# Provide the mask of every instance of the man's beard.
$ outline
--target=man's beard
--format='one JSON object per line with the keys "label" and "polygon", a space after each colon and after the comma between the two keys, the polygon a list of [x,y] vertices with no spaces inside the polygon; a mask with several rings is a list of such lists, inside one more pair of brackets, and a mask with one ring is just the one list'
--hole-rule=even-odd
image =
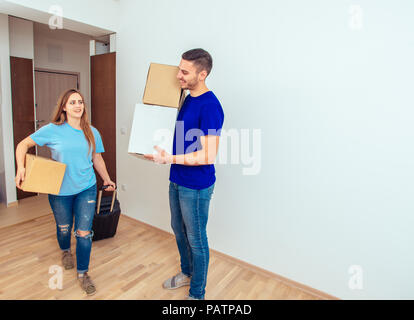
{"label": "man's beard", "polygon": [[186,86],[181,88],[187,90],[191,90],[195,88],[196,88],[198,83],[196,79],[192,79],[194,80],[189,81],[184,85]]}

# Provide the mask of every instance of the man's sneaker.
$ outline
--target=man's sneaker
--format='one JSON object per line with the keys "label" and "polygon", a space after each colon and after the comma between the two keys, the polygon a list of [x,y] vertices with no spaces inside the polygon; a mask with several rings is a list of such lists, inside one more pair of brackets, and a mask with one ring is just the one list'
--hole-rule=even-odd
{"label": "man's sneaker", "polygon": [[163,288],[166,289],[175,289],[183,286],[187,286],[190,285],[191,279],[191,277],[187,276],[181,272],[176,275],[166,280],[163,284]]}
{"label": "man's sneaker", "polygon": [[62,263],[64,267],[66,270],[74,268],[73,256],[72,255],[70,251],[63,251],[62,258]]}
{"label": "man's sneaker", "polygon": [[96,290],[96,288],[86,271],[83,275],[84,276],[79,276],[79,273],[78,276],[78,280],[81,287],[86,293],[87,295],[91,295],[95,294]]}

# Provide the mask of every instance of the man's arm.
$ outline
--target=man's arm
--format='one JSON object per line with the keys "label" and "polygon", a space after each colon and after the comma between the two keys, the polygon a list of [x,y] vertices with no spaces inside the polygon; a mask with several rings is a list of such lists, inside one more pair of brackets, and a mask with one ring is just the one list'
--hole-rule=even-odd
{"label": "man's arm", "polygon": [[214,164],[218,152],[219,140],[220,136],[210,135],[206,136],[201,136],[200,141],[203,149],[191,153],[178,155],[171,155],[161,148],[157,146],[153,147],[157,150],[157,153],[153,155],[149,154],[144,155],[146,159],[151,160],[158,163],[169,164],[171,163],[176,164],[180,164],[190,166],[196,166]]}

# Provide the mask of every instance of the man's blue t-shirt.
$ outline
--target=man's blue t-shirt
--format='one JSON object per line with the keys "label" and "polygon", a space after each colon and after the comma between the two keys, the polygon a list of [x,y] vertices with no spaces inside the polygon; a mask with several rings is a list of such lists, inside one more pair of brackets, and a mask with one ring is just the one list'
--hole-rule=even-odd
{"label": "man's blue t-shirt", "polygon": [[[67,164],[66,169],[59,195],[64,196],[77,194],[93,186],[96,182],[96,177],[93,169],[92,154],[85,136],[82,130],[75,129],[66,122],[60,126],[50,123],[42,127],[30,136],[38,146],[46,146],[51,149],[52,159]],[[104,152],[102,140],[98,130],[91,126],[95,139],[96,148],[95,152],[100,153]]]}
{"label": "man's blue t-shirt", "polygon": [[[214,135],[220,136],[224,120],[224,113],[220,103],[213,92],[209,91],[195,98],[190,95],[187,96],[178,114],[176,124],[173,143],[172,155],[186,154],[198,151],[202,149],[200,140],[200,136]],[[182,186],[193,189],[199,190],[210,187],[216,181],[214,165],[208,165],[190,166],[178,164],[172,164],[170,170],[170,181]]]}

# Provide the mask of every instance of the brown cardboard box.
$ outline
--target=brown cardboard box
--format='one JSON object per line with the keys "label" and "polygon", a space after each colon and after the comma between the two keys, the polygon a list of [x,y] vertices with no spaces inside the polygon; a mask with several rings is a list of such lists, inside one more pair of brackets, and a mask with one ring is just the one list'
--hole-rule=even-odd
{"label": "brown cardboard box", "polygon": [[25,179],[22,184],[23,191],[58,195],[60,190],[66,168],[66,164],[61,163],[53,160],[37,156],[30,154],[26,154],[25,163],[26,172],[25,175]]}
{"label": "brown cardboard box", "polygon": [[181,89],[180,82],[176,77],[179,70],[178,66],[165,65],[163,64],[151,63],[148,72],[146,85],[143,98],[143,103],[146,104],[164,106],[169,107],[180,108],[185,99],[185,91]]}

